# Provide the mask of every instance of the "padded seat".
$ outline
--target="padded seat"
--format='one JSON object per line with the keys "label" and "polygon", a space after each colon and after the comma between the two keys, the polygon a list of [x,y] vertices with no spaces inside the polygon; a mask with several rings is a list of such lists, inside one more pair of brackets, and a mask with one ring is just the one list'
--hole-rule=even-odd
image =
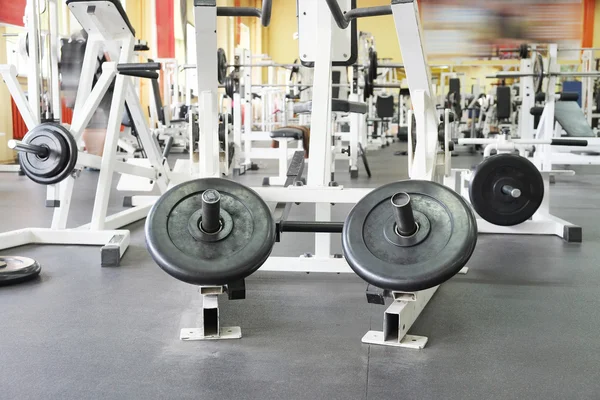
{"label": "padded seat", "polygon": [[270,137],[274,139],[279,138],[290,138],[296,140],[302,140],[304,135],[303,130],[298,128],[292,127],[283,127],[270,132]]}
{"label": "padded seat", "polygon": [[[332,99],[332,112],[340,112],[353,113],[366,114],[368,110],[367,104],[359,102],[352,102],[344,100],[336,99]],[[312,101],[301,103],[296,103],[294,106],[294,113],[312,113]]]}
{"label": "padded seat", "polygon": [[115,6],[116,9],[120,14],[123,19],[130,30],[133,36],[135,36],[135,31],[130,22],[128,17],[119,0],[67,0],[66,3],[67,6],[73,3],[90,3],[91,6],[95,3],[110,3]]}

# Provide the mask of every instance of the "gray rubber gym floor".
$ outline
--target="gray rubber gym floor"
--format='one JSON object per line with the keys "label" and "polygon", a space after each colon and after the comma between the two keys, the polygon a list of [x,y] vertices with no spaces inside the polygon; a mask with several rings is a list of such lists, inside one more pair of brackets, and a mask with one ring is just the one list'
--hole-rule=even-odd
{"label": "gray rubber gym floor", "polygon": [[[197,288],[171,278],[153,263],[144,246],[143,221],[131,225],[131,244],[119,268],[100,269],[98,247],[64,246],[26,246],[5,252],[35,258],[44,266],[40,279],[16,286],[0,288],[0,399],[509,399],[600,399],[600,281],[599,248],[600,169],[578,168],[576,177],[558,177],[551,196],[553,214],[584,227],[584,244],[566,244],[559,237],[507,236],[480,236],[466,276],[457,276],[441,286],[410,332],[430,337],[424,351],[363,345],[360,338],[371,328],[380,328],[385,307],[366,304],[363,281],[352,275],[258,273],[247,279],[247,300],[239,301],[221,300],[223,323],[241,325],[244,337],[239,341],[180,342],[179,329],[194,325],[199,303]],[[33,226],[50,226],[51,210],[43,208],[45,189],[16,174],[0,174],[0,231]],[[374,186],[406,177],[406,158],[392,156],[398,145],[369,154],[374,177],[351,182],[341,166],[336,180],[345,185]],[[76,185],[71,226],[88,222],[94,197],[97,173],[85,170]],[[275,248],[274,254],[296,255],[313,250],[312,234],[287,235]],[[246,183],[259,184],[266,173],[274,170],[268,167],[243,178]],[[312,218],[311,206],[296,206],[291,218]],[[110,211],[120,210],[123,193],[113,194]],[[455,165],[470,166],[477,159],[463,156],[454,159]],[[341,221],[350,208],[336,205],[333,215]]]}

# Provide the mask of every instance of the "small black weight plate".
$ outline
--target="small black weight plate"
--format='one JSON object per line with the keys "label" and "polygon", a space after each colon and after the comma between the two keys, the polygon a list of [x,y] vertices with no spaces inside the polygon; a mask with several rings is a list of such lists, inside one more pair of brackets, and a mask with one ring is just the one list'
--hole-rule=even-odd
{"label": "small black weight plate", "polygon": [[363,90],[363,98],[364,102],[367,102],[374,92],[373,86],[373,82],[369,75],[369,74],[366,70],[363,74],[364,87]]}
{"label": "small black weight plate", "polygon": [[49,152],[48,157],[40,157],[36,154],[24,152],[20,152],[19,161],[22,169],[27,176],[36,183],[48,185],[60,182],[70,175],[76,165],[78,154],[77,145],[71,133],[63,126],[57,123],[48,122],[40,124],[26,134],[23,139],[24,143],[46,147]]}
{"label": "small black weight plate", "polygon": [[534,90],[536,94],[541,93],[542,89],[542,85],[544,77],[544,72],[543,57],[538,52],[535,56],[535,59],[533,69],[533,73],[534,75],[533,80]]}
{"label": "small black weight plate", "polygon": [[236,78],[232,75],[230,75],[224,78],[224,80],[225,93],[229,98],[233,99],[234,93],[238,90],[237,85]]}
{"label": "small black weight plate", "polygon": [[227,74],[227,60],[225,52],[226,51],[222,48],[218,48],[217,52],[218,74],[218,82],[222,85]]}
{"label": "small black weight plate", "polygon": [[[537,167],[524,157],[512,154],[498,154],[484,159],[473,172],[469,188],[470,200],[474,210],[485,220],[493,224],[503,226],[511,226],[519,224],[531,218],[540,206],[544,196],[544,184],[542,176]],[[510,186],[521,191],[521,195],[516,198],[502,191],[502,186]]]}
{"label": "small black weight plate", "polygon": [[[161,196],[148,215],[145,227],[146,241],[149,252],[157,264],[170,275],[187,283],[199,285],[223,285],[245,278],[257,270],[267,260],[275,242],[275,224],[268,206],[256,192],[236,182],[218,178],[206,178],[186,182],[172,188]],[[200,229],[202,203],[201,198],[202,193],[209,189],[217,190],[220,194],[221,218],[222,230],[208,238],[203,238],[204,232]]]}
{"label": "small black weight plate", "polygon": [[519,58],[521,59],[525,59],[529,57],[529,46],[525,43],[524,43],[519,46]]}
{"label": "small black weight plate", "polygon": [[0,256],[0,286],[15,284],[32,279],[38,276],[41,270],[41,266],[34,260],[26,257],[10,256]]}
{"label": "small black weight plate", "polygon": [[[454,191],[440,184],[428,181],[408,180],[388,184],[374,190],[357,203],[348,216],[344,225],[342,236],[342,246],[346,260],[354,271],[367,282],[382,289],[405,291],[419,291],[439,285],[458,273],[471,257],[477,241],[477,226],[475,217],[467,202]],[[410,195],[412,208],[418,228],[414,240],[404,241],[404,244],[396,243],[390,235],[396,229],[390,200],[393,195],[400,192],[404,192]]]}

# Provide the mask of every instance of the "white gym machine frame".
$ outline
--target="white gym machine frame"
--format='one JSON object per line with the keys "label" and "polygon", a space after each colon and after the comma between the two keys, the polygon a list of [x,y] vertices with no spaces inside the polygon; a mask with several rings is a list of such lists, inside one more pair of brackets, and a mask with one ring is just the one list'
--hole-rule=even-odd
{"label": "white gym machine frame", "polygon": [[[107,216],[110,191],[114,172],[144,177],[155,182],[162,193],[167,189],[171,173],[147,127],[145,116],[131,78],[118,72],[117,65],[131,63],[135,39],[127,23],[111,1],[101,0],[67,2],[72,13],[89,34],[72,122],[69,130],[77,142],[114,78],[115,83],[103,153],[102,157],[89,154],[80,151],[74,173],[58,184],[48,186],[47,191],[46,205],[54,208],[53,220],[50,228],[27,228],[0,234],[0,250],[33,243],[47,244],[101,245],[101,266],[118,266],[121,258],[129,245],[130,232],[119,228],[146,217],[151,205],[143,205]],[[83,166],[100,169],[95,201],[90,223],[71,229],[66,228],[75,180]],[[1,66],[0,71],[29,130],[39,125],[42,121],[39,110],[39,89],[35,83],[39,74],[39,62],[30,62],[29,82],[29,102],[18,83],[14,66]],[[126,100],[133,120],[152,166],[146,167],[129,164],[117,160],[116,151]],[[102,74],[92,90],[98,52],[103,47],[113,61],[102,64]],[[37,54],[37,35],[30,35],[30,54]],[[37,0],[30,0],[34,6],[30,7],[28,18],[34,21],[33,14],[37,9]],[[54,100],[52,106],[60,108],[60,101]]]}

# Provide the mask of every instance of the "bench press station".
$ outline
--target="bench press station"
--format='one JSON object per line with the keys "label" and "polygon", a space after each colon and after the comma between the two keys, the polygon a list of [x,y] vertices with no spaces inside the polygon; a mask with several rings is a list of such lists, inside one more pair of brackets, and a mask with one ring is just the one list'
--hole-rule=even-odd
{"label": "bench press station", "polygon": [[[264,271],[355,272],[368,282],[367,299],[380,305],[388,295],[394,299],[385,315],[383,332],[368,332],[363,342],[421,349],[428,339],[405,335],[439,285],[463,269],[474,249],[477,237],[475,218],[468,205],[457,193],[440,184],[443,178],[445,153],[440,148],[436,110],[430,96],[431,84],[421,40],[417,3],[393,1],[391,6],[352,8],[352,1],[344,0],[341,8],[337,1],[301,0],[312,10],[312,24],[317,23],[316,38],[320,45],[314,47],[315,84],[312,105],[310,157],[307,185],[297,185],[304,169],[303,152],[296,152],[288,169],[284,188],[259,187],[252,189],[218,177],[211,125],[217,118],[215,108],[211,108],[217,92],[216,62],[206,55],[214,54],[216,17],[251,11],[219,8],[214,1],[196,1],[195,12],[198,39],[198,68],[205,71],[198,74],[201,100],[207,118],[201,126],[200,141],[211,146],[202,146],[206,153],[200,168],[200,178],[172,188],[156,202],[147,219],[146,235],[149,251],[159,266],[175,278],[201,286],[200,293],[203,298],[201,326],[181,330],[181,340],[198,340],[240,338],[240,328],[221,328],[219,322],[218,295],[227,292],[231,299],[245,298],[245,278],[260,268]],[[374,189],[347,189],[340,186],[330,186],[331,162],[332,110],[337,109],[331,99],[331,61],[347,59],[350,51],[344,52],[344,44],[350,43],[350,30],[345,29],[357,18],[393,14],[405,61],[408,80],[417,121],[416,128],[417,143],[410,174],[415,180],[397,182]],[[312,257],[270,257],[271,248],[283,232],[315,232],[316,255]],[[315,203],[316,221],[287,221],[293,202]],[[358,203],[344,223],[331,221],[331,203]],[[345,259],[330,255],[331,233],[341,233]],[[349,111],[366,111],[366,105],[337,100]],[[270,0],[263,0],[263,11],[255,10],[252,14],[264,18],[270,11]],[[277,203],[272,214],[265,202]],[[334,32],[345,40],[334,42]]]}

